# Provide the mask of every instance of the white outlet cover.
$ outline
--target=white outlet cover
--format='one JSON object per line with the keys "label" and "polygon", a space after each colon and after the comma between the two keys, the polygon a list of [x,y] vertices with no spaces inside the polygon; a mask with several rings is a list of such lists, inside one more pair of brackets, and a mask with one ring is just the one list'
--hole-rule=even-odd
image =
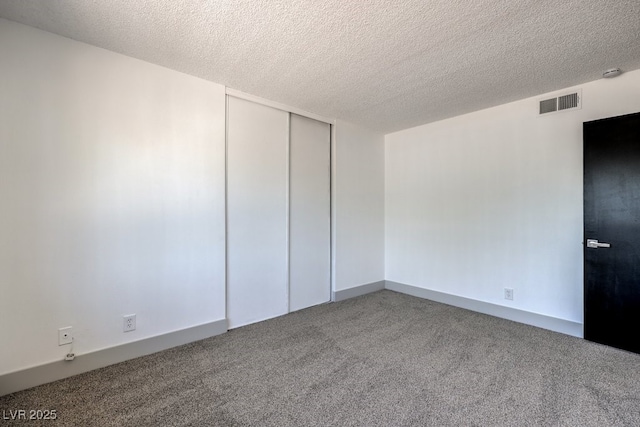
{"label": "white outlet cover", "polygon": [[59,346],[71,344],[73,340],[72,329],[72,327],[67,327],[63,328],[59,328]]}
{"label": "white outlet cover", "polygon": [[511,288],[505,288],[504,291],[504,298],[508,300],[513,300],[514,298],[514,290]]}
{"label": "white outlet cover", "polygon": [[123,316],[123,332],[130,332],[135,330],[136,328],[136,315],[134,314],[130,314],[132,315],[127,315]]}

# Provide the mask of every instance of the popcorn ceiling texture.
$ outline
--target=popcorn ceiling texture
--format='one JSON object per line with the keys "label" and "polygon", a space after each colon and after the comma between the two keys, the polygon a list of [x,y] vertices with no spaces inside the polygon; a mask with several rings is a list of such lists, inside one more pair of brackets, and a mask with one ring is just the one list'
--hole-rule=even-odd
{"label": "popcorn ceiling texture", "polygon": [[386,133],[598,79],[606,68],[619,67],[628,72],[640,67],[640,2],[636,0],[597,1],[593,0],[439,0],[435,1],[413,0],[260,0],[142,1],[120,0],[0,0],[0,16],[80,41],[226,85],[232,88],[329,117],[342,119]]}

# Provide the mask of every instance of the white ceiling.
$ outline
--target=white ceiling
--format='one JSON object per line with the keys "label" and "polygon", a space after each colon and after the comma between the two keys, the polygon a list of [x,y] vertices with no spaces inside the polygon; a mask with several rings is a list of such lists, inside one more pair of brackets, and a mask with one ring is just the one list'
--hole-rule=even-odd
{"label": "white ceiling", "polygon": [[0,16],[103,48],[210,80],[245,92],[322,115],[346,120],[386,133],[598,79],[606,68],[619,67],[626,71],[640,68],[640,0],[297,0],[91,0],[0,0]]}

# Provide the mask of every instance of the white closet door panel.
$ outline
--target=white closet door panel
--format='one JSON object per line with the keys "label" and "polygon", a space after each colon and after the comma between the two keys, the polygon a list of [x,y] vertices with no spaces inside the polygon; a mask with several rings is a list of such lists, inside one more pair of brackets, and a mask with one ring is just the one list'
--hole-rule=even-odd
{"label": "white closet door panel", "polygon": [[228,244],[227,263],[227,314],[230,329],[288,313],[287,260],[287,206],[288,148],[289,120],[288,113],[241,99],[228,97],[227,168],[228,172],[227,203],[227,240]]}
{"label": "white closet door panel", "polygon": [[291,114],[290,143],[290,310],[293,311],[330,301],[330,125],[325,123]]}

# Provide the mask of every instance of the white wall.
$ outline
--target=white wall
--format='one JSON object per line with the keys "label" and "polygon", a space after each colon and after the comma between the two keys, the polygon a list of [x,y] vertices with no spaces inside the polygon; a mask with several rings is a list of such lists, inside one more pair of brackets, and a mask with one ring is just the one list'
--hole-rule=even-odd
{"label": "white wall", "polygon": [[384,136],[343,121],[338,120],[335,126],[333,192],[334,247],[333,256],[334,263],[333,290],[338,291],[383,280],[385,275],[384,264]]}
{"label": "white wall", "polygon": [[[386,219],[386,279],[393,281],[582,323],[582,122],[612,116],[640,111],[640,70],[609,80],[600,80],[579,86],[583,89],[583,109],[576,111],[569,111],[538,117],[538,102],[545,95],[386,135]],[[515,301],[506,301],[503,296],[503,287],[515,288]]]}
{"label": "white wall", "polygon": [[[186,75],[0,19],[0,330],[3,338],[0,347],[0,374],[60,359],[70,348],[57,346],[57,328],[74,326],[75,352],[80,354],[224,318],[224,87]],[[122,333],[122,314],[137,313],[137,331]]]}

